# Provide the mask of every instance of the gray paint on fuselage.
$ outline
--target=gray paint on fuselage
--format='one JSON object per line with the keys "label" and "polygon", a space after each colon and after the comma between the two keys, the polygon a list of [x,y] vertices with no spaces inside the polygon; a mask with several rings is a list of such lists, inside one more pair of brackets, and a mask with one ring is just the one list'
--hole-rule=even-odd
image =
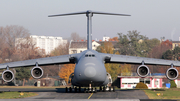
{"label": "gray paint on fuselage", "polygon": [[[74,72],[74,77],[72,81],[73,85],[79,86],[83,85],[81,86],[89,86],[87,85],[92,84],[92,86],[100,86],[104,84],[106,84],[109,82],[106,82],[107,76],[106,69],[104,65],[103,58],[97,51],[91,50],[86,50],[81,53],[80,52],[81,56],[82,57],[77,58],[76,56],[77,61],[76,62],[76,66]],[[91,56],[94,55],[94,57]],[[91,57],[88,56],[90,55]]]}

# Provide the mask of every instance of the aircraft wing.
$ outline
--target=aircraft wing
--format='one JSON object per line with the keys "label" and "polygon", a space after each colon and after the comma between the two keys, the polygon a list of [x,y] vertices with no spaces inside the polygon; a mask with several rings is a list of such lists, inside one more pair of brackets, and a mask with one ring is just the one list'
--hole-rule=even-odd
{"label": "aircraft wing", "polygon": [[161,59],[150,58],[140,57],[132,56],[120,55],[112,54],[108,54],[100,53],[103,54],[110,59],[105,63],[120,63],[135,64],[141,64],[144,60],[144,64],[147,65],[166,65],[168,66],[172,64],[175,66],[180,66],[180,61],[165,60]]}
{"label": "aircraft wing", "polygon": [[60,64],[64,64],[71,63],[70,58],[74,56],[75,55],[77,54],[72,54],[70,55],[64,55],[51,57],[41,58],[28,60],[22,61],[12,62],[8,63],[0,64],[0,69],[3,69],[7,67],[7,66],[11,68],[16,67],[24,67],[35,66],[37,62],[38,66],[47,65]]}

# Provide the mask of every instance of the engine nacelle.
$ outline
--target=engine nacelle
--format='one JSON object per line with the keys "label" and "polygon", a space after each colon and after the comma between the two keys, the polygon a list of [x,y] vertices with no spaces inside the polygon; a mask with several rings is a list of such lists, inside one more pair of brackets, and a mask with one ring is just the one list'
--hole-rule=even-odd
{"label": "engine nacelle", "polygon": [[149,72],[149,68],[145,65],[140,65],[137,69],[137,73],[140,77],[144,77],[148,76]]}
{"label": "engine nacelle", "polygon": [[173,80],[177,79],[177,78],[179,74],[177,69],[175,68],[169,68],[166,72],[166,77],[171,80]]}
{"label": "engine nacelle", "polygon": [[31,74],[33,78],[38,79],[42,77],[43,75],[43,69],[41,67],[37,66],[33,67],[31,70]]}
{"label": "engine nacelle", "polygon": [[11,82],[14,78],[14,73],[10,70],[5,70],[2,74],[2,79],[6,82]]}

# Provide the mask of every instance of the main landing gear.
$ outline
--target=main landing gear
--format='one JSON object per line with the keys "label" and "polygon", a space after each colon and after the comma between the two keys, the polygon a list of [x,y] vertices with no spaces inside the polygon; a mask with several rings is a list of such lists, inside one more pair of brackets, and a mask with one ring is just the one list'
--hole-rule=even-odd
{"label": "main landing gear", "polygon": [[73,92],[78,93],[84,92],[85,93],[90,93],[103,92],[109,91],[110,93],[111,91],[115,92],[115,87],[102,87],[100,86],[98,91],[96,87],[94,88],[90,86],[89,88],[84,88],[84,90],[81,89],[81,87],[74,87],[76,88],[68,87],[70,88],[66,87],[65,90],[65,92],[68,93],[68,92],[71,93]]}
{"label": "main landing gear", "polygon": [[103,91],[104,92],[108,91],[111,92],[111,91],[115,92],[115,87],[114,86],[112,87],[104,87],[106,86],[102,87],[100,85],[99,89],[101,93]]}
{"label": "main landing gear", "polygon": [[77,88],[76,86],[75,88],[69,87],[70,88],[66,87],[65,90],[66,94],[68,92],[72,93],[70,92],[75,92],[75,93],[79,92],[80,94],[81,91],[81,87]]}
{"label": "main landing gear", "polygon": [[84,88],[84,93],[97,93],[97,89],[95,88],[87,88],[89,89]]}

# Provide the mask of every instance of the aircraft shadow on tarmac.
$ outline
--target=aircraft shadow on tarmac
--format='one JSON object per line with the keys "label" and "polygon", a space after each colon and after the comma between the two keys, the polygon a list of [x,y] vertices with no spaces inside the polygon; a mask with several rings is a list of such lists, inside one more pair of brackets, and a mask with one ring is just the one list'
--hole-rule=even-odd
{"label": "aircraft shadow on tarmac", "polygon": [[[81,87],[81,92],[77,92],[79,91],[75,92],[75,91],[76,90],[72,89],[72,92],[68,92],[70,91],[66,92],[66,88],[46,88],[48,89],[44,88],[0,88],[0,93],[4,92],[5,91],[11,91],[26,92],[51,92],[64,93],[84,93],[84,89],[82,88]],[[126,91],[124,92],[129,91],[141,90],[143,89],[116,89],[115,92],[118,91]],[[104,92],[102,91],[101,91],[98,89],[97,88],[97,92]],[[159,89],[152,89],[155,90],[161,90]],[[110,91],[105,91],[108,92]]]}

